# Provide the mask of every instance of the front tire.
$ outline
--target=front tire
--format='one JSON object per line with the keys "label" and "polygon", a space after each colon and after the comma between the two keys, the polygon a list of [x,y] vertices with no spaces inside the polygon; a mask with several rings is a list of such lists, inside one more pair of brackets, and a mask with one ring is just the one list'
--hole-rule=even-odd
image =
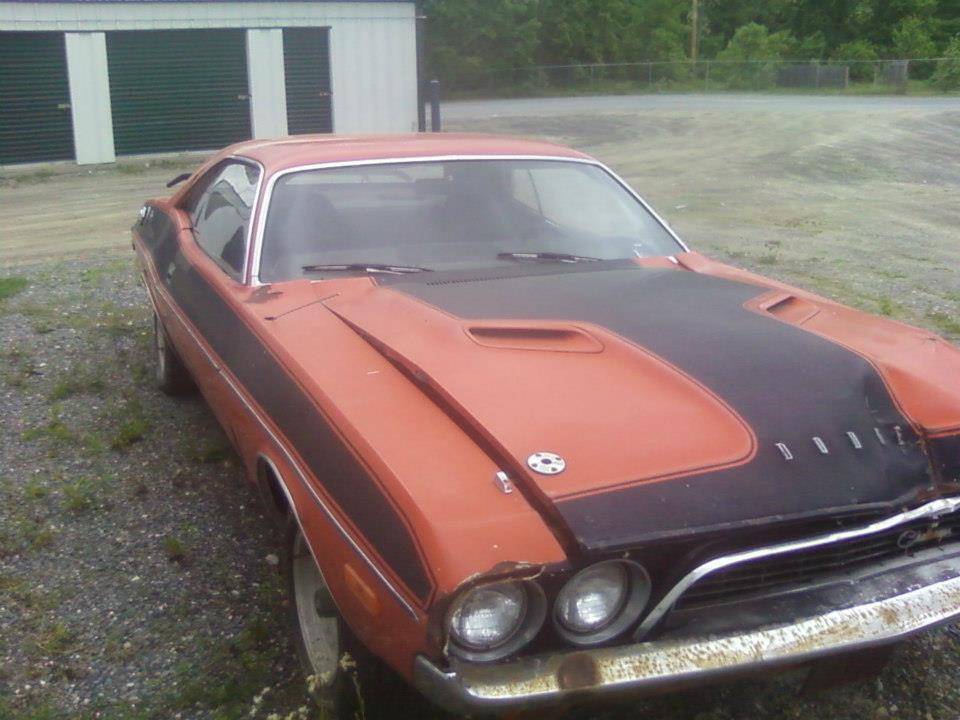
{"label": "front tire", "polygon": [[159,389],[167,395],[176,396],[188,395],[195,391],[195,386],[188,371],[176,353],[158,316],[154,313],[153,320],[156,382]]}
{"label": "front tire", "polygon": [[357,700],[350,697],[351,684],[347,675],[350,671],[340,666],[344,654],[344,640],[348,633],[327,585],[300,530],[294,522],[288,531],[285,572],[298,653],[306,675],[310,693],[326,718],[349,718]]}

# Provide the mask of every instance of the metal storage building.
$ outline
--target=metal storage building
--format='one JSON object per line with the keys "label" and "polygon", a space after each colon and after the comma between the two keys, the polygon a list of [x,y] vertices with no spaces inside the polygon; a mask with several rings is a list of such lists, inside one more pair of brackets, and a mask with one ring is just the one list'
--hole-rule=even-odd
{"label": "metal storage building", "polygon": [[0,164],[74,158],[79,164],[113,162],[118,155],[217,148],[242,139],[304,133],[406,132],[418,129],[417,5],[411,0],[355,0],[303,2],[279,0],[215,0],[204,2],[177,0],[75,0],[71,2],[0,0]]}

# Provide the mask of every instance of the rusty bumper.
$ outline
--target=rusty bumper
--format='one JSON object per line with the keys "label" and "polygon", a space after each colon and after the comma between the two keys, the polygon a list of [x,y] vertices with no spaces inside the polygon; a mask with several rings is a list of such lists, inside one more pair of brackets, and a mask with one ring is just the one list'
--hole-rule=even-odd
{"label": "rusty bumper", "polygon": [[648,691],[706,681],[727,674],[748,673],[804,663],[822,656],[895,642],[919,631],[957,619],[960,614],[960,578],[953,578],[881,600],[831,612],[796,622],[720,636],[646,642],[623,646],[555,654],[494,665],[459,665],[445,672],[423,657],[418,658],[415,667],[415,683],[419,690],[441,707],[461,714],[481,714],[558,701],[573,694],[608,694]]}

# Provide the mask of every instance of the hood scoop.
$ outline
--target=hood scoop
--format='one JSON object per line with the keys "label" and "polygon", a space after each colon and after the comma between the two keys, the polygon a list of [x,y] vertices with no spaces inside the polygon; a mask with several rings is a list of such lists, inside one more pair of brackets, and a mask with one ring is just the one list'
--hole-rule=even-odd
{"label": "hood scoop", "polygon": [[539,324],[500,324],[496,323],[478,324],[474,323],[464,327],[468,337],[482,347],[504,349],[550,352],[589,353],[601,353],[604,348],[602,342],[585,330],[574,326]]}

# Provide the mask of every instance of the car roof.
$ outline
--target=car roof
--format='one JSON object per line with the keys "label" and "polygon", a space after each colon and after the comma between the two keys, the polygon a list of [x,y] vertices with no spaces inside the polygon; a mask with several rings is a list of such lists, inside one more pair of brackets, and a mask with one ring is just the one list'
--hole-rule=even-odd
{"label": "car roof", "polygon": [[545,141],[498,135],[455,133],[423,133],[402,135],[362,135],[358,136],[314,135],[294,136],[272,140],[256,140],[239,143],[224,150],[222,154],[249,158],[263,165],[268,174],[297,166],[360,161],[461,156],[518,156],[551,157],[593,160],[589,156],[561,145]]}

